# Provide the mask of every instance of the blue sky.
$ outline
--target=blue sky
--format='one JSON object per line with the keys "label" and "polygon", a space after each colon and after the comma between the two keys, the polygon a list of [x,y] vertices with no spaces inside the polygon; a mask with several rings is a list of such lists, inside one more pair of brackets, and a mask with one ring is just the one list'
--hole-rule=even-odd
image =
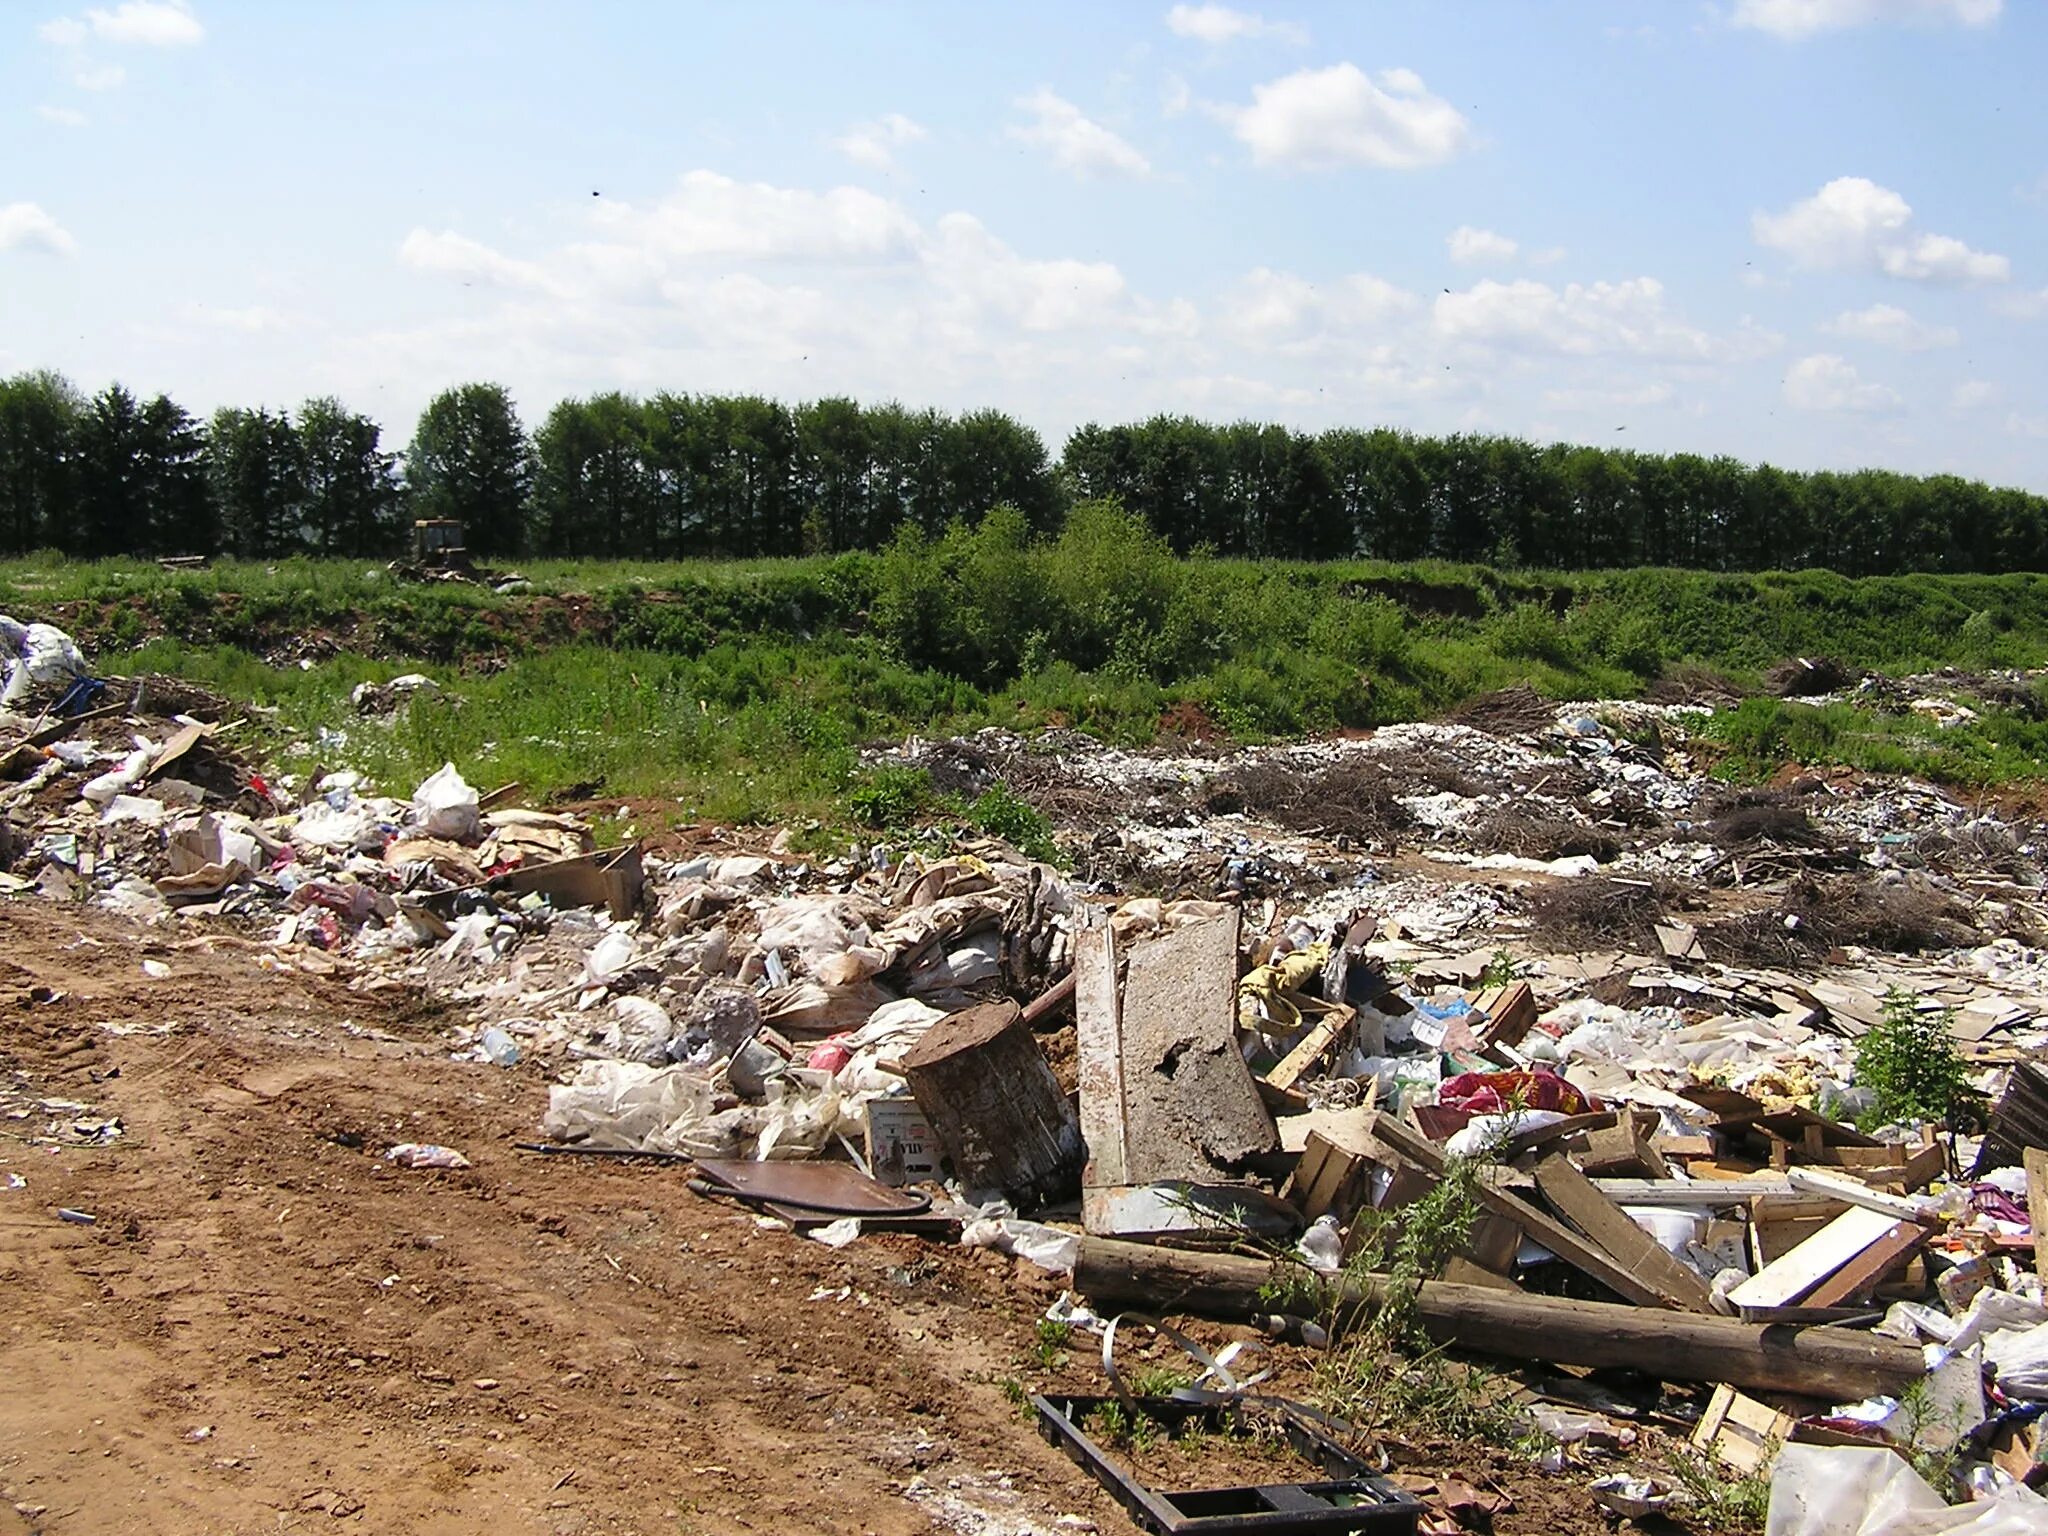
{"label": "blue sky", "polygon": [[638,4],[0,0],[0,371],[54,366],[89,390],[115,379],[203,411],[333,394],[379,418],[396,446],[435,389],[480,377],[508,383],[531,424],[559,397],[609,388],[851,395],[953,409],[1002,406],[1058,441],[1073,424],[1157,413],[1495,432],[1825,466],[1954,471],[2048,491],[2048,92],[2048,6],[2001,0],[1364,0],[1343,4]]}

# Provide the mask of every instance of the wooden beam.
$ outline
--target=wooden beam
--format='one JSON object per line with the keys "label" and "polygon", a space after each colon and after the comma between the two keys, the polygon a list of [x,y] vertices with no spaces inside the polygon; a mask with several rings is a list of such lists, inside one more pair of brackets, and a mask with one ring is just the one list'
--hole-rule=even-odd
{"label": "wooden beam", "polygon": [[[1477,1198],[1485,1207],[1515,1223],[1524,1233],[1562,1260],[1625,1299],[1639,1305],[1664,1308],[1672,1305],[1658,1289],[1648,1284],[1563,1223],[1519,1197],[1482,1179],[1477,1186]],[[1383,1114],[1373,1133],[1381,1143],[1436,1177],[1443,1178],[1448,1162],[1441,1148],[1404,1123]]]}
{"label": "wooden beam", "polygon": [[1539,1190],[1555,1209],[1628,1271],[1658,1293],[1664,1305],[1680,1310],[1708,1314],[1715,1312],[1711,1291],[1703,1279],[1669,1252],[1613,1202],[1607,1200],[1565,1156],[1553,1154],[1538,1165],[1535,1176]]}
{"label": "wooden beam", "polygon": [[[1381,1275],[1350,1279],[1329,1278],[1339,1326],[1399,1292],[1413,1297],[1419,1323],[1435,1340],[1473,1353],[1586,1367],[1627,1367],[1669,1381],[1723,1382],[1750,1391],[1790,1392],[1844,1401],[1879,1393],[1896,1393],[1925,1374],[1919,1346],[1843,1329],[1749,1324],[1733,1319],[1538,1296],[1438,1281],[1409,1285]],[[1271,1285],[1284,1272],[1308,1272],[1261,1259],[1187,1251],[1083,1237],[1075,1271],[1075,1288],[1100,1307],[1123,1306],[1236,1320],[1272,1312]]]}
{"label": "wooden beam", "polygon": [[1788,1171],[1787,1177],[1792,1187],[1806,1193],[1824,1196],[1892,1218],[1929,1224],[1939,1219],[1934,1202],[1929,1198],[1891,1195],[1871,1188],[1857,1180],[1804,1167],[1796,1167]]}

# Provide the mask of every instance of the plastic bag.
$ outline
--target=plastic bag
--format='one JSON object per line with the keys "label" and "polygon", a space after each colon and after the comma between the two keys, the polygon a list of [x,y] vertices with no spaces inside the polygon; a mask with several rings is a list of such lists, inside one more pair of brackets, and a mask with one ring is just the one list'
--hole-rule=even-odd
{"label": "plastic bag", "polygon": [[962,1229],[961,1246],[992,1248],[1053,1272],[1070,1272],[1078,1260],[1080,1242],[1077,1235],[1039,1223],[1009,1217],[971,1221]]}
{"label": "plastic bag", "polygon": [[613,1023],[606,1028],[601,1042],[604,1049],[621,1059],[657,1066],[668,1063],[670,1044],[675,1035],[675,1027],[668,1013],[655,1002],[636,996],[620,996],[612,1001]]}
{"label": "plastic bag", "polygon": [[586,985],[595,987],[606,986],[617,980],[634,963],[635,947],[632,936],[623,929],[616,928],[607,932],[584,956]]}
{"label": "plastic bag", "polygon": [[447,763],[419,786],[412,799],[413,820],[427,835],[464,843],[475,842],[480,834],[479,799],[476,791],[463,780],[452,763]]}
{"label": "plastic bag", "polygon": [[83,797],[96,805],[105,806],[137,783],[155,757],[158,749],[149,745],[139,745],[124,758],[120,766],[89,781],[82,790]]}
{"label": "plastic bag", "polygon": [[1793,1444],[1782,1447],[1772,1473],[1766,1536],[2027,1536],[2048,1531],[2048,1502],[2021,1487],[1996,1498],[1953,1508],[1904,1461],[1888,1449]]}
{"label": "plastic bag", "polygon": [[569,1081],[550,1087],[549,1106],[540,1126],[543,1134],[553,1140],[600,1147],[660,1151],[663,1141],[711,1118],[712,1094],[706,1079],[680,1066],[657,1068],[631,1062],[595,1061],[584,1063]]}

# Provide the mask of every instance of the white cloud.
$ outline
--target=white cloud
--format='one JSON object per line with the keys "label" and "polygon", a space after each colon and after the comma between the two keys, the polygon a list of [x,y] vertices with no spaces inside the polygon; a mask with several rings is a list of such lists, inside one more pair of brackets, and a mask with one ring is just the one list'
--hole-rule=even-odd
{"label": "white cloud", "polygon": [[1668,404],[1675,398],[1675,389],[1669,382],[1657,381],[1640,385],[1611,388],[1546,388],[1542,397],[1544,404],[1554,409],[1575,412],[1605,413],[1620,410],[1651,408]]}
{"label": "white cloud", "polygon": [[291,322],[282,312],[267,306],[259,305],[243,307],[212,307],[195,303],[185,306],[184,315],[190,321],[219,329],[250,335],[280,332],[288,328]]}
{"label": "white cloud", "polygon": [[1955,238],[1914,229],[1911,208],[1900,194],[1862,177],[1839,177],[1778,215],[1756,213],[1751,224],[1758,244],[1784,252],[1797,267],[1834,270],[1870,268],[1901,279],[1954,283],[2002,282],[2011,275],[2007,256],[1976,251]]}
{"label": "white cloud", "polygon": [[546,273],[537,265],[504,256],[481,243],[451,231],[435,232],[415,227],[399,246],[398,257],[403,264],[419,271],[478,279],[508,287],[548,291],[553,287]]}
{"label": "white cloud", "polygon": [[1667,307],[1661,282],[1647,276],[1616,283],[1569,284],[1561,289],[1526,278],[1508,282],[1484,279],[1465,291],[1442,294],[1433,303],[1435,332],[1446,339],[1536,353],[1571,356],[1634,356],[1682,362],[1711,362],[1758,355],[1776,340],[1751,330],[1732,338],[1719,338],[1682,319]]}
{"label": "white cloud", "polygon": [[1372,77],[1349,62],[1318,69],[1305,69],[1254,87],[1251,105],[1212,109],[1250,149],[1256,163],[1287,168],[1328,168],[1357,164],[1393,169],[1411,169],[1446,162],[1470,147],[1473,137],[1467,120],[1445,100],[1430,93],[1419,76],[1407,69],[1387,69]]}
{"label": "white cloud", "polygon": [[845,185],[822,192],[740,182],[706,169],[687,172],[671,195],[646,209],[607,199],[593,206],[593,217],[602,241],[578,250],[600,262],[623,251],[636,250],[660,259],[732,258],[764,261],[886,263],[908,260],[913,253],[918,233],[916,222],[899,204],[865,189]]}
{"label": "white cloud", "polygon": [[1798,359],[1788,370],[1783,381],[1783,399],[1795,409],[1827,413],[1881,413],[1897,409],[1902,402],[1896,392],[1886,386],[1863,382],[1857,369],[1838,354],[1817,354]]}
{"label": "white cloud", "polygon": [[1995,302],[1995,307],[2002,313],[2015,319],[2032,320],[2048,317],[2048,287],[2038,290],[2008,293],[2000,296]]}
{"label": "white cloud", "polygon": [[126,69],[119,65],[103,65],[79,71],[73,75],[74,84],[81,89],[91,92],[102,92],[117,89],[126,82]]}
{"label": "white cloud", "polygon": [[1965,380],[1955,385],[1951,391],[1949,409],[1959,415],[1976,411],[1995,402],[1999,398],[2000,390],[1996,384],[1983,380]]}
{"label": "white cloud", "polygon": [[1183,4],[1174,4],[1167,14],[1166,25],[1175,35],[1215,45],[1246,39],[1265,37],[1304,46],[1308,40],[1306,29],[1294,23],[1269,20],[1257,13],[1237,10],[1218,4]]}
{"label": "white cloud", "polygon": [[57,17],[42,24],[38,29],[38,35],[44,42],[61,47],[76,47],[82,45],[91,33],[86,24],[72,17]]}
{"label": "white cloud", "polygon": [[1822,32],[1878,23],[1958,24],[1973,27],[1989,26],[2001,16],[2004,0],[1737,0],[1733,16],[1734,25],[1768,32],[1783,38],[1798,39]]}
{"label": "white cloud", "polygon": [[155,47],[189,46],[201,42],[205,31],[185,0],[126,0],[111,10],[93,9],[87,11],[86,18],[95,36],[110,43]]}
{"label": "white cloud", "polygon": [[1078,108],[1048,89],[1041,89],[1016,101],[1015,105],[1033,116],[1030,122],[1008,128],[1009,137],[1047,149],[1058,166],[1080,176],[1112,174],[1142,177],[1151,174],[1150,162],[1139,150],[1109,129],[1085,116]]}
{"label": "white cloud", "polygon": [[1500,265],[1512,261],[1520,248],[1515,240],[1493,231],[1469,226],[1460,226],[1447,237],[1447,247],[1451,261],[1461,265]]}
{"label": "white cloud", "polygon": [[880,171],[895,169],[895,151],[928,137],[927,129],[901,113],[887,113],[876,119],[855,124],[831,141],[833,147],[858,164]]}
{"label": "white cloud", "polygon": [[57,221],[36,203],[17,202],[0,207],[0,252],[15,250],[36,250],[60,256],[76,251],[76,241]]}
{"label": "white cloud", "polygon": [[1184,114],[1192,103],[1192,92],[1186,81],[1178,75],[1167,74],[1161,92],[1161,114],[1169,119]]}
{"label": "white cloud", "polygon": [[1369,274],[1350,274],[1320,285],[1296,275],[1261,267],[1245,275],[1219,305],[1219,321],[1227,333],[1255,348],[1313,349],[1328,341],[1345,341],[1361,332],[1381,331],[1417,310],[1417,297],[1393,284]]}
{"label": "white cloud", "polygon": [[1863,341],[1904,351],[1915,352],[1955,346],[1961,337],[1954,327],[1936,326],[1921,322],[1899,307],[1880,303],[1862,310],[1845,312],[1819,326],[1823,332],[1843,339]]}
{"label": "white cloud", "polygon": [[74,128],[86,126],[89,121],[87,114],[74,108],[53,106],[45,104],[37,107],[37,114],[47,121],[61,126]]}
{"label": "white cloud", "polygon": [[2010,434],[2033,438],[2048,439],[2048,415],[2028,415],[2015,411],[2008,414],[2005,423],[2005,429]]}

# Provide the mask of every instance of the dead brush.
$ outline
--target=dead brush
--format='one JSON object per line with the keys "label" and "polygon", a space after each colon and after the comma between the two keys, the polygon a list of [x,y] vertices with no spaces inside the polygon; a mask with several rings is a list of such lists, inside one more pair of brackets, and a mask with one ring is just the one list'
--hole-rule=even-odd
{"label": "dead brush", "polygon": [[1804,878],[1791,883],[1778,906],[1703,928],[1699,936],[1708,958],[1730,964],[1782,965],[1816,961],[1835,949],[1856,947],[1902,953],[1954,948],[1977,942],[1979,934],[1967,906],[1918,882],[1887,883],[1849,878]]}
{"label": "dead brush", "polygon": [[1469,834],[1475,847],[1537,860],[1589,856],[1603,864],[1615,861],[1625,849],[1621,837],[1591,821],[1577,822],[1555,817],[1531,816],[1505,806],[1493,811],[1476,823]]}
{"label": "dead brush", "polygon": [[1556,718],[1556,706],[1527,684],[1516,685],[1471,699],[1442,717],[1448,723],[1463,725],[1499,736],[1532,733],[1548,728]]}
{"label": "dead brush", "polygon": [[1656,945],[1655,925],[1684,907],[1684,891],[1677,883],[1658,875],[1635,881],[1590,876],[1538,887],[1529,892],[1528,903],[1533,926],[1542,939],[1566,948],[1651,948]]}
{"label": "dead brush", "polygon": [[1707,819],[1697,825],[1695,834],[1724,850],[1750,849],[1768,843],[1797,848],[1822,848],[1831,846],[1830,840],[1813,822],[1801,795],[1786,788],[1739,789],[1714,796],[1703,808]]}
{"label": "dead brush", "polygon": [[1196,792],[1196,805],[1210,814],[1245,813],[1287,828],[1369,840],[1384,839],[1413,825],[1413,819],[1379,769],[1330,768],[1308,771],[1272,762],[1243,765],[1205,782]]}

